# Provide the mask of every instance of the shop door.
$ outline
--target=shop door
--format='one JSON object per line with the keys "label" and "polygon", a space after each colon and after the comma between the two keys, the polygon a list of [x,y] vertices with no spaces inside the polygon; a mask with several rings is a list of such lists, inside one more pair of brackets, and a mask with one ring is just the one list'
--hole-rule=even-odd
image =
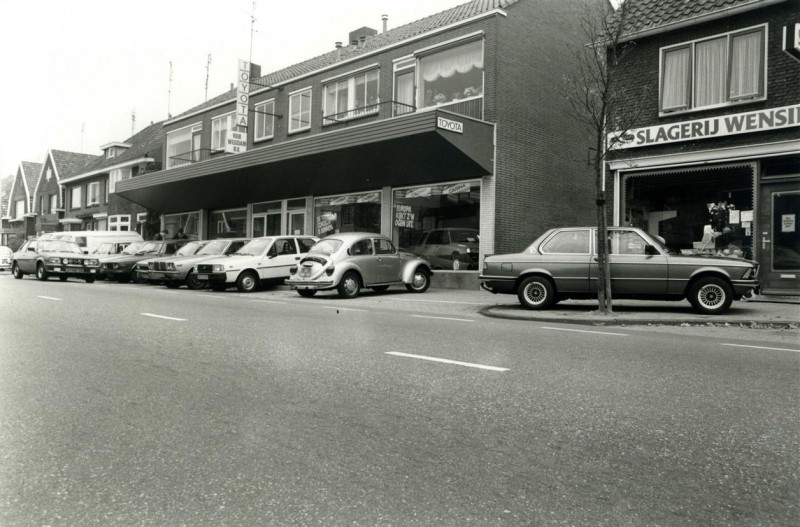
{"label": "shop door", "polygon": [[261,214],[253,215],[252,222],[252,227],[253,237],[270,236],[276,236],[281,234],[280,229],[280,214],[272,213],[265,214]]}
{"label": "shop door", "polygon": [[759,257],[761,288],[764,294],[800,295],[800,227],[797,222],[800,217],[800,184],[800,177],[790,180],[763,184],[760,200],[759,215],[759,232],[755,233],[754,242],[760,249]]}
{"label": "shop door", "polygon": [[296,236],[305,234],[305,211],[293,211],[288,213],[288,220],[289,230],[288,234]]}

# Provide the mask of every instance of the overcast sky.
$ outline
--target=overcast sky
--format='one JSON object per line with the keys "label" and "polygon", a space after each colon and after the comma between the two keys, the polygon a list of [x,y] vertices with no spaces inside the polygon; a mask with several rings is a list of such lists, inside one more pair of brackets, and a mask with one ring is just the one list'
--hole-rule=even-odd
{"label": "overcast sky", "polygon": [[[16,173],[20,160],[42,162],[49,148],[100,155],[99,146],[131,137],[131,113],[136,112],[135,132],[152,122],[166,119],[168,109],[174,116],[204,101],[207,58],[211,54],[208,99],[226,91],[235,80],[238,59],[249,57],[251,41],[251,14],[255,13],[255,31],[252,41],[252,62],[261,65],[264,74],[330,51],[337,40],[346,43],[349,31],[365,26],[381,31],[381,14],[388,14],[390,29],[466,2],[466,0],[255,0],[234,0],[0,0],[0,178]],[[169,93],[170,60],[172,64],[171,97]]]}

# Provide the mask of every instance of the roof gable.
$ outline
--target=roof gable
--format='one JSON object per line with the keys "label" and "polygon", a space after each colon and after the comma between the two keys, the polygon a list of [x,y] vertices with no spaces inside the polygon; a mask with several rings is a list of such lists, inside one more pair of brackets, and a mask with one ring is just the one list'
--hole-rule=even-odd
{"label": "roof gable", "polygon": [[164,135],[163,122],[151,124],[127,139],[124,143],[132,145],[117,156],[110,158],[103,156],[93,156],[93,161],[83,166],[68,176],[62,175],[62,181],[68,179],[78,179],[82,176],[86,176],[98,173],[104,169],[112,167],[143,158],[158,158],[163,147]]}

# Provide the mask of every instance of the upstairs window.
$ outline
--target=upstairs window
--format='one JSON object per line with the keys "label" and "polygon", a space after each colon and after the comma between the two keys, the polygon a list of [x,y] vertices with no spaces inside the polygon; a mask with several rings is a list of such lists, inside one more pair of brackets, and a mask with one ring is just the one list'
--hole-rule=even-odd
{"label": "upstairs window", "polygon": [[81,208],[82,204],[81,197],[82,199],[82,187],[77,186],[71,188],[70,195],[70,209],[76,209]]}
{"label": "upstairs window", "polygon": [[100,196],[100,182],[91,182],[87,187],[87,205],[95,205],[99,204]]}
{"label": "upstairs window", "polygon": [[25,212],[25,201],[23,200],[19,200],[15,201],[15,218],[21,218],[24,216]]}
{"label": "upstairs window", "polygon": [[289,112],[290,116],[289,123],[289,133],[309,129],[311,124],[311,108],[312,92],[310,87],[303,90],[292,94],[289,96]]}
{"label": "upstairs window", "polygon": [[339,120],[346,120],[378,112],[378,69],[372,69],[364,73],[360,73],[351,77],[329,83],[324,86],[325,101],[324,116],[333,118],[325,121],[329,124]]}
{"label": "upstairs window", "polygon": [[415,111],[415,89],[416,61],[413,57],[409,59],[399,60],[394,64],[394,106],[393,111],[394,115],[401,115]]}
{"label": "upstairs window", "polygon": [[235,112],[213,119],[212,122],[212,139],[211,150],[224,150],[228,132],[234,130],[235,125],[234,121],[236,116]]}
{"label": "upstairs window", "polygon": [[661,49],[660,112],[665,113],[686,111],[724,106],[752,100],[764,99],[765,95],[766,75],[765,58],[766,26],[759,26]]}
{"label": "upstairs window", "polygon": [[54,212],[58,207],[58,194],[51,194],[49,198],[50,198],[50,210],[49,208],[50,213]]}
{"label": "upstairs window", "polygon": [[254,141],[262,140],[272,138],[274,135],[274,122],[275,104],[274,99],[262,103],[256,104],[254,108],[255,114],[255,130]]}
{"label": "upstairs window", "polygon": [[131,178],[132,174],[131,168],[125,168],[119,169],[111,170],[109,174],[109,180],[108,191],[114,194],[116,185],[120,181],[125,180]]}
{"label": "upstairs window", "polygon": [[202,130],[202,125],[198,124],[167,133],[167,169],[172,168],[192,163],[200,160],[200,145]]}
{"label": "upstairs window", "polygon": [[417,99],[422,107],[427,107],[450,103],[483,95],[483,40],[478,40],[419,57],[419,83]]}

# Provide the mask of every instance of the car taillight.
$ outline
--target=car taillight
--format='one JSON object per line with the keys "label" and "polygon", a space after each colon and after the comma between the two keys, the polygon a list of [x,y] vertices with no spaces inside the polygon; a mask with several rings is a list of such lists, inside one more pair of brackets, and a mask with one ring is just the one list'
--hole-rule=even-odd
{"label": "car taillight", "polygon": [[289,269],[290,276],[291,275],[297,274],[296,273],[298,269],[297,266],[291,266]]}

